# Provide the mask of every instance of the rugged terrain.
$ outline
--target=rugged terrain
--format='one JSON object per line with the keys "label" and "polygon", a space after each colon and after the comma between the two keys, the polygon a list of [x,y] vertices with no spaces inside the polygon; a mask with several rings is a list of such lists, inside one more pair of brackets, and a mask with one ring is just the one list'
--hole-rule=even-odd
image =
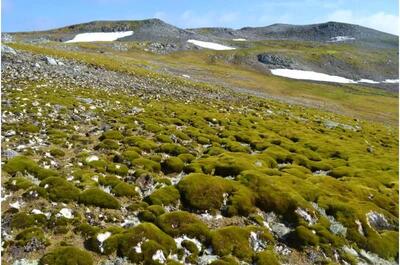
{"label": "rugged terrain", "polygon": [[[63,28],[43,33],[22,33],[3,35],[2,62],[2,263],[7,264],[101,264],[105,265],[156,264],[398,264],[398,96],[394,84],[339,84],[293,80],[270,75],[268,69],[276,67],[319,69],[380,80],[397,78],[398,62],[392,59],[398,51],[380,39],[369,38],[365,43],[332,43],[303,34],[303,39],[270,40],[258,39],[236,42],[218,33],[218,37],[238,49],[230,51],[213,51],[194,48],[185,38],[217,41],[215,33],[206,34],[200,30],[182,30],[159,21],[146,22],[90,23]],[[106,43],[62,43],[78,33],[98,30],[99,26],[104,31],[143,30],[141,37]],[[169,28],[164,33],[173,37],[156,39],[153,24]],[[367,29],[361,36],[385,36]]]}

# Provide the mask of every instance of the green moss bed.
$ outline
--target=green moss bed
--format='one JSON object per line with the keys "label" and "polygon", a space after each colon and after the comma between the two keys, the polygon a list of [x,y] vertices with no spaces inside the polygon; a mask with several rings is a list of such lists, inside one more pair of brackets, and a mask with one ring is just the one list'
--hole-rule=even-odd
{"label": "green moss bed", "polygon": [[[5,88],[1,96],[14,104],[2,104],[3,112],[18,114],[18,119],[7,119],[2,123],[4,136],[10,131],[19,132],[2,140],[2,150],[19,150],[14,157],[2,157],[2,180],[5,197],[2,208],[3,230],[8,234],[3,239],[3,261],[7,264],[22,258],[38,260],[39,264],[103,264],[106,260],[125,259],[135,264],[207,264],[241,264],[287,264],[297,259],[304,260],[305,264],[353,264],[367,260],[396,262],[398,258],[398,129],[390,126],[357,120],[316,110],[251,98],[242,103],[231,103],[220,100],[211,100],[206,104],[167,98],[138,97],[127,91],[101,90],[61,87],[29,83]],[[35,136],[43,140],[42,144],[28,144]],[[91,98],[93,103],[88,103],[81,98]]]}

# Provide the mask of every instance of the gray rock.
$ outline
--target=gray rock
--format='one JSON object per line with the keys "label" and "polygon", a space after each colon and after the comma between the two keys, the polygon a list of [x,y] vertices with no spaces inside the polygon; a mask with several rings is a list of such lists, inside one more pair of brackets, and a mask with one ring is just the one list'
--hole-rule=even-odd
{"label": "gray rock", "polygon": [[271,212],[265,214],[265,220],[267,225],[274,234],[276,234],[277,237],[281,238],[283,237],[292,231],[292,230],[283,223],[279,222],[279,220],[275,213]]}
{"label": "gray rock", "polygon": [[1,44],[1,52],[2,54],[5,53],[7,54],[8,52],[8,54],[17,55],[17,52],[12,48],[8,46],[3,44],[2,46]]}
{"label": "gray rock", "polygon": [[105,261],[103,261],[98,265],[132,265],[132,263],[130,263],[127,259],[127,258],[116,257]]}
{"label": "gray rock", "polygon": [[305,210],[299,207],[295,210],[295,213],[299,215],[301,217],[306,221],[307,221],[309,225],[312,225],[316,223],[317,222],[317,218],[313,216]]}
{"label": "gray rock", "polygon": [[152,176],[147,174],[140,176],[136,179],[136,185],[138,185],[140,189],[144,191],[151,190],[154,184],[154,181]]}
{"label": "gray rock", "polygon": [[54,58],[47,56],[45,58],[46,62],[50,65],[57,65],[58,64],[56,60]]}
{"label": "gray rock", "polygon": [[18,156],[18,152],[17,152],[13,150],[5,150],[3,151],[2,152],[2,156],[6,158],[7,160],[12,158],[16,156]]}
{"label": "gray rock", "polygon": [[335,234],[339,234],[340,235],[345,236],[347,232],[347,228],[344,226],[333,217],[334,216],[327,215],[325,209],[321,208],[318,204],[313,202],[312,204],[315,209],[319,212],[319,214],[327,218],[330,222],[330,231]]}
{"label": "gray rock", "polygon": [[332,216],[328,216],[328,218],[331,224],[330,223],[330,228],[329,228],[331,232],[337,235],[339,235],[346,236],[347,232],[347,228],[343,226],[340,222],[336,221]]}
{"label": "gray rock", "polygon": [[11,35],[7,33],[2,33],[1,36],[1,41],[5,43],[6,42],[12,42],[14,41],[14,37]]}
{"label": "gray rock", "polygon": [[265,64],[275,67],[280,68],[292,68],[293,62],[293,60],[284,56],[275,54],[264,53],[257,55],[257,57],[258,61]]}
{"label": "gray rock", "polygon": [[391,227],[391,226],[383,214],[375,212],[376,211],[371,211],[366,214],[366,215],[369,225],[378,230],[383,230],[392,228]]}
{"label": "gray rock", "polygon": [[16,135],[16,131],[14,130],[10,130],[6,132],[5,131],[4,136],[9,137]]}
{"label": "gray rock", "polygon": [[15,262],[11,265],[38,265],[39,261],[37,260],[30,260],[24,259],[21,259],[14,261]]}
{"label": "gray rock", "polygon": [[24,247],[24,251],[27,252],[33,252],[42,249],[46,248],[45,247],[44,243],[40,240],[34,237],[29,242],[28,241]]}
{"label": "gray rock", "polygon": [[388,261],[381,258],[377,255],[373,253],[365,251],[366,250],[361,249],[361,250],[359,253],[361,258],[368,262],[368,264],[381,265],[393,265],[398,264],[397,262],[393,261]]}
{"label": "gray rock", "polygon": [[341,128],[345,130],[358,131],[356,130],[360,129],[360,128],[356,126],[353,126],[336,122],[329,120],[324,120],[323,122],[324,126],[330,129]]}
{"label": "gray rock", "polygon": [[78,98],[78,100],[87,104],[92,104],[93,103],[93,99],[89,98]]}

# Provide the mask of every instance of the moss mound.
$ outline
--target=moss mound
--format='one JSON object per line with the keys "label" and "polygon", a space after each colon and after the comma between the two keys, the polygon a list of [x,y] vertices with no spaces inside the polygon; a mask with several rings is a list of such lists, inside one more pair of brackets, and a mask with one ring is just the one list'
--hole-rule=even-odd
{"label": "moss mound", "polygon": [[307,228],[303,226],[298,226],[289,236],[289,240],[293,246],[297,247],[314,246],[318,245],[319,241],[319,240],[318,236],[313,233],[312,231]]}
{"label": "moss mound", "polygon": [[237,214],[246,215],[252,211],[255,199],[251,191],[247,188],[234,181],[229,180],[219,177],[196,173],[188,174],[178,185],[178,188],[181,193],[183,202],[189,207],[201,210],[218,210],[223,207],[224,197],[229,196],[226,207],[224,211],[229,215],[233,215]]}
{"label": "moss mound", "polygon": [[84,250],[74,247],[59,247],[47,253],[40,259],[39,264],[40,265],[92,265],[93,261],[92,257],[90,253]]}
{"label": "moss mound", "polygon": [[44,233],[42,229],[34,227],[32,228],[28,228],[22,231],[15,236],[16,244],[20,246],[26,246],[30,241],[34,239],[39,241],[41,244],[48,245],[49,243],[48,239],[46,238]]}
{"label": "moss mound", "polygon": [[161,205],[166,205],[164,206],[170,205],[174,205],[178,202],[180,198],[180,194],[178,190],[173,186],[167,186],[156,190],[147,198],[148,202],[152,204]]}
{"label": "moss mound", "polygon": [[143,158],[139,158],[132,160],[132,165],[135,167],[141,168],[148,171],[157,173],[158,172],[161,170],[161,166],[158,162],[145,158],[141,157]]}
{"label": "moss mound", "polygon": [[103,208],[117,209],[121,207],[121,206],[118,200],[116,199],[111,195],[97,188],[92,188],[82,192],[79,197],[79,203],[96,206]]}
{"label": "moss mound", "polygon": [[266,250],[257,254],[256,259],[256,264],[263,265],[279,265],[281,264],[278,259],[275,253],[271,250]]}
{"label": "moss mound", "polygon": [[156,222],[159,227],[165,232],[170,235],[174,237],[185,235],[190,237],[194,237],[204,242],[209,238],[209,231],[206,225],[195,215],[191,213],[184,211],[173,211],[175,212],[167,213],[163,214],[158,217]]}
{"label": "moss mound", "polygon": [[271,243],[273,239],[272,235],[266,230],[261,228],[253,227],[247,227],[243,228],[234,226],[230,226],[214,230],[211,234],[211,243],[214,250],[217,255],[223,256],[228,255],[232,255],[240,259],[245,261],[250,262],[255,254],[255,252],[249,243],[249,240],[251,231],[256,231],[259,235],[260,240]]}
{"label": "moss mound", "polygon": [[36,177],[42,180],[48,177],[54,176],[58,176],[58,173],[56,171],[39,167],[34,161],[24,156],[17,156],[7,161],[8,162],[3,166],[3,170],[12,175],[14,175],[18,172],[22,173],[27,172],[32,174]]}
{"label": "moss mound", "polygon": [[161,166],[162,166],[162,171],[167,174],[176,172],[177,173],[181,172],[183,170],[184,164],[182,160],[180,158],[176,157],[170,157],[163,162]]}
{"label": "moss mound", "polygon": [[[159,250],[163,251],[164,255],[168,257],[169,253],[174,253],[176,249],[175,241],[169,236],[162,231],[156,226],[150,223],[143,223],[131,229],[130,229],[121,235],[118,246],[118,250],[121,255],[128,258],[131,262],[135,263],[146,262],[144,263],[150,262],[153,255]],[[132,246],[141,246],[142,251],[138,252]]]}
{"label": "moss mound", "polygon": [[21,212],[14,215],[11,221],[11,228],[16,229],[26,228],[34,225],[35,223],[35,219],[33,215],[30,215],[24,212]]}
{"label": "moss mound", "polygon": [[137,197],[138,195],[137,191],[135,190],[135,186],[132,185],[124,182],[120,182],[112,188],[111,192],[116,196],[119,197],[128,197],[132,198],[133,197]]}
{"label": "moss mound", "polygon": [[48,193],[49,197],[52,201],[67,202],[79,200],[78,199],[80,193],[80,189],[76,188],[73,184],[62,178],[58,177],[49,177],[40,182],[40,187],[41,187],[45,188]]}

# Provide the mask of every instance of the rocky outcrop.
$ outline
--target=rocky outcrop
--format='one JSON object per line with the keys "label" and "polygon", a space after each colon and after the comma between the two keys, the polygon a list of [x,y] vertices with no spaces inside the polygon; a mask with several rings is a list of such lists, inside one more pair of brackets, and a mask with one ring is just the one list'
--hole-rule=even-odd
{"label": "rocky outcrop", "polygon": [[264,53],[257,55],[257,57],[258,61],[274,68],[286,68],[291,69],[293,65],[293,60],[282,55],[266,53]]}

